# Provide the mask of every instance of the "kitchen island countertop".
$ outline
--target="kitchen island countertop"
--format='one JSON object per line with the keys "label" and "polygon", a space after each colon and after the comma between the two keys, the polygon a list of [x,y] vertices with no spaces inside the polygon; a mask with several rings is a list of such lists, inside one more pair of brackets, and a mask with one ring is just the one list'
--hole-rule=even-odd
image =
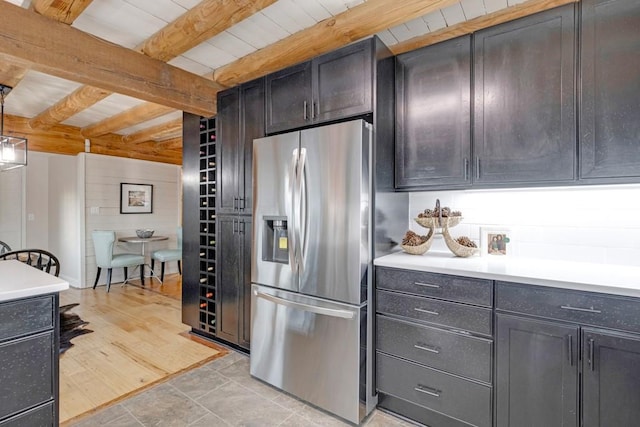
{"label": "kitchen island countertop", "polygon": [[5,261],[0,261],[0,302],[16,299],[63,291],[69,288],[69,283],[64,280],[21,262],[14,260],[9,260]]}
{"label": "kitchen island countertop", "polygon": [[640,266],[616,265],[577,262],[514,257],[476,256],[468,258],[459,258],[448,252],[429,252],[420,256],[407,254],[402,251],[376,258],[373,265],[378,266],[463,276],[578,290],[636,297],[640,297]]}

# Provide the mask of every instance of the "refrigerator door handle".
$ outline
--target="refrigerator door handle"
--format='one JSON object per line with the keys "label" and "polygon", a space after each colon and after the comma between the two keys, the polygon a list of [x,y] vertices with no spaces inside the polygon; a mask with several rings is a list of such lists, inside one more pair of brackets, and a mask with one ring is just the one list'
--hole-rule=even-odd
{"label": "refrigerator door handle", "polygon": [[356,317],[356,313],[352,311],[333,309],[322,307],[296,302],[254,290],[253,292],[256,297],[261,298],[276,304],[304,311],[322,315],[347,319],[353,319]]}
{"label": "refrigerator door handle", "polygon": [[307,206],[306,199],[308,195],[306,194],[307,186],[305,175],[307,152],[306,148],[300,148],[300,157],[298,165],[297,189],[298,199],[296,220],[297,226],[297,234],[296,238],[298,246],[298,253],[299,273],[303,274],[306,262],[307,234]]}
{"label": "refrigerator door handle", "polygon": [[295,272],[297,269],[296,263],[297,265],[296,247],[297,243],[296,234],[296,201],[295,192],[297,177],[298,153],[298,149],[293,149],[292,154],[289,171],[290,183],[289,193],[290,203],[286,203],[290,208],[287,215],[291,223],[289,239],[291,240],[291,245],[289,251],[289,261],[291,266],[291,270]]}

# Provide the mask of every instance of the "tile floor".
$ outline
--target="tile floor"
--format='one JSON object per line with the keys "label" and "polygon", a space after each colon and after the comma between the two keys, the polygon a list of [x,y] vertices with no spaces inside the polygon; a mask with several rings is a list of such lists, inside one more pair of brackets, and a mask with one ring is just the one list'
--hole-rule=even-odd
{"label": "tile floor", "polygon": [[[222,426],[265,426],[308,427],[321,426],[332,427],[350,425],[250,377],[248,357],[231,350],[227,355],[151,388],[139,394],[124,400],[72,425],[76,427],[90,427],[107,425],[117,427],[164,426],[190,426],[199,427]],[[399,427],[412,425],[400,419],[376,410],[365,422],[366,427]]]}

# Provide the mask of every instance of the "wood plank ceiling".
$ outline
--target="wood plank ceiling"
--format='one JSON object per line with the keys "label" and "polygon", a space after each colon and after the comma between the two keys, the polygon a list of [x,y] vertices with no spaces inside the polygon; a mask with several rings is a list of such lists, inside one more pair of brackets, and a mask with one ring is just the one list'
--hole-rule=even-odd
{"label": "wood plank ceiling", "polygon": [[0,83],[14,87],[5,102],[5,133],[28,137],[30,150],[69,154],[85,151],[85,140],[90,140],[91,152],[181,164],[181,110],[207,116],[215,115],[215,94],[219,91],[335,49],[375,33],[397,54],[441,41],[577,0],[182,0],[0,0],[0,13],[4,22],[0,29]]}

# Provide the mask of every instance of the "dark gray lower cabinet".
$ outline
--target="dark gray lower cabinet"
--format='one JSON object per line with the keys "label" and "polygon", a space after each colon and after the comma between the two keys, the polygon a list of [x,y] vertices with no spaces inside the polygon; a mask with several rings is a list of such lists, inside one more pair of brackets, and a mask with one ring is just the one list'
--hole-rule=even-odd
{"label": "dark gray lower cabinet", "polygon": [[217,337],[248,350],[250,341],[250,280],[251,252],[251,235],[252,217],[218,216],[217,271],[218,306],[217,311]]}
{"label": "dark gray lower cabinet", "polygon": [[640,336],[588,328],[584,328],[582,336],[583,398],[583,427],[607,426],[626,427],[638,426],[640,422]]}
{"label": "dark gray lower cabinet", "polygon": [[497,426],[511,427],[528,426],[558,426],[569,427],[578,425],[578,327],[564,324],[518,317],[502,314],[496,314],[496,398],[497,402],[496,419]]}
{"label": "dark gray lower cabinet", "polygon": [[379,392],[379,406],[433,427],[493,426],[492,405],[493,327],[492,323],[493,283],[488,280],[378,267],[376,271],[376,312],[377,388]]}
{"label": "dark gray lower cabinet", "polygon": [[58,295],[54,294],[0,303],[0,426],[53,426],[58,424],[58,356],[59,346],[58,323]]}
{"label": "dark gray lower cabinet", "polygon": [[[638,331],[638,314],[640,310],[640,299],[579,291],[503,282],[496,282],[496,423],[497,427],[538,426],[630,427],[639,425],[640,415],[640,334],[634,333]],[[608,329],[614,327],[621,330]]]}

